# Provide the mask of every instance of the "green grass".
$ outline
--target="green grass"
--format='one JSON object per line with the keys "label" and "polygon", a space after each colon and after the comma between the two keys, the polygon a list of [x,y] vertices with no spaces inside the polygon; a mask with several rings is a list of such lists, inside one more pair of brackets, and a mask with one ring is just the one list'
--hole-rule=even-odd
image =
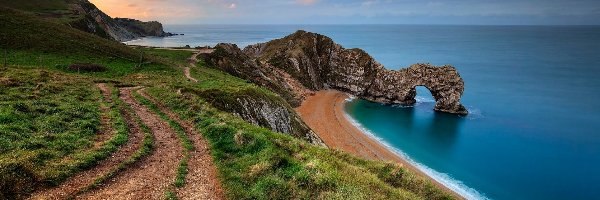
{"label": "green grass", "polygon": [[[77,172],[91,167],[117,150],[119,146],[128,140],[128,132],[114,105],[97,101],[102,98],[99,90],[92,81],[79,77],[74,77],[63,74],[33,69],[23,70],[8,69],[1,72],[0,95],[0,181],[4,195],[15,196],[20,196],[40,186],[47,185],[55,185]],[[100,117],[104,114],[108,115],[110,119],[110,125],[115,130],[114,135],[97,149],[90,149],[93,145],[96,137],[96,133],[100,131]],[[100,113],[100,104],[110,107],[110,113]]]}
{"label": "green grass", "polygon": [[191,93],[187,93],[184,97],[172,93],[173,88],[155,87],[146,89],[148,93],[166,105],[185,119],[195,122],[199,131],[207,138],[211,146],[211,153],[219,171],[219,176],[229,199],[416,199],[452,199],[453,197],[426,180],[395,164],[375,161],[366,161],[338,151],[330,150],[314,146],[302,140],[252,125],[230,114],[215,109],[202,98]]}
{"label": "green grass", "polygon": [[[141,147],[130,157],[125,161],[119,164],[115,169],[104,175],[98,178],[91,184],[86,187],[82,190],[73,195],[73,197],[86,192],[95,189],[108,180],[114,177],[135,163],[151,153],[153,149],[154,145],[154,136],[151,131],[149,127],[143,123],[139,116],[135,115],[131,107],[130,107],[118,97],[118,90],[114,90],[113,94],[113,98],[121,113],[129,115],[127,116],[132,116],[135,121],[140,127],[142,132],[144,132],[144,136]],[[125,123],[123,116],[124,115],[120,115],[120,119]]]}
{"label": "green grass", "polygon": [[188,64],[187,59],[191,57],[193,54],[193,52],[189,51],[178,50],[178,51],[164,49],[156,48],[135,48],[138,49],[144,49],[145,53],[149,55],[161,58],[167,63],[172,63],[175,65],[186,66],[187,68]]}
{"label": "green grass", "polygon": [[[148,63],[141,66],[143,67],[137,67],[138,63],[113,57],[92,56],[73,54],[75,55],[63,55],[55,53],[46,53],[37,51],[21,50],[13,50],[8,52],[8,63],[14,67],[27,68],[41,68],[63,72],[72,74],[92,76],[103,78],[107,78],[122,77],[130,74],[139,73],[164,72],[173,73],[175,69],[160,63]],[[84,72],[69,70],[68,66],[74,63],[93,63],[108,67],[108,70],[104,72]]]}
{"label": "green grass", "polygon": [[100,73],[81,73],[85,75],[107,78],[114,78],[136,73],[156,72],[162,74],[173,74],[176,69],[169,65],[173,63],[169,57],[158,57],[167,55],[174,57],[187,56],[190,52],[160,53],[163,51],[145,48],[131,48],[123,44],[83,32],[55,22],[35,18],[34,16],[17,11],[0,7],[0,46],[2,50],[8,49],[8,64],[12,66],[32,67],[58,70],[70,73],[79,73],[67,70],[67,66],[74,63],[91,63],[103,65],[110,70]]}
{"label": "green grass", "polygon": [[0,0],[0,6],[3,6],[21,10],[35,12],[58,12],[68,10],[68,6],[69,0],[42,0],[44,1],[36,0],[20,0],[16,1],[10,0]]}

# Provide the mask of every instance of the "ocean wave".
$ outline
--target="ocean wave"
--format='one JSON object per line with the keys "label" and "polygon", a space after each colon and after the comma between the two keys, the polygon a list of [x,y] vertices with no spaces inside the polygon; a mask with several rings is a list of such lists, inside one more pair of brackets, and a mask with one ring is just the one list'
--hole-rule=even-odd
{"label": "ocean wave", "polygon": [[474,189],[469,187],[462,182],[452,177],[448,174],[439,172],[432,169],[427,166],[415,161],[409,156],[401,150],[392,146],[381,138],[376,136],[374,133],[363,126],[353,118],[346,113],[345,116],[351,123],[365,134],[383,144],[386,148],[390,149],[394,153],[410,163],[428,176],[432,178],[463,197],[470,200],[485,200],[489,199],[483,194]]}
{"label": "ocean wave", "polygon": [[345,99],[346,102],[350,102],[356,99],[356,96],[348,94],[348,98]]}
{"label": "ocean wave", "polygon": [[427,97],[420,96],[416,96],[415,99],[416,100],[416,104],[427,103],[435,103],[435,100],[431,98]]}

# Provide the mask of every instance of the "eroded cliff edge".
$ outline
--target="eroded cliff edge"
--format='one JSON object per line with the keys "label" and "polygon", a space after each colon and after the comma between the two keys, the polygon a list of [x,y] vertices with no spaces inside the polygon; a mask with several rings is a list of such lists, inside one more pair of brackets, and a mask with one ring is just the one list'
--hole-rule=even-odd
{"label": "eroded cliff edge", "polygon": [[407,68],[399,70],[387,70],[367,53],[360,49],[346,49],[329,38],[323,35],[302,31],[297,32],[283,38],[264,43],[249,46],[242,50],[233,44],[218,44],[213,53],[204,55],[206,62],[211,66],[219,68],[235,76],[249,80],[256,84],[269,88],[281,96],[293,106],[298,106],[311,92],[326,89],[337,89],[365,99],[381,103],[410,105],[415,103],[416,86],[424,86],[430,90],[436,102],[434,110],[444,112],[465,115],[469,113],[459,101],[464,91],[464,83],[457,70],[453,67],[448,65],[439,67],[426,64],[415,64]]}
{"label": "eroded cliff edge", "polygon": [[144,22],[138,20],[122,18],[113,18],[109,16],[93,4],[87,0],[56,0],[54,1],[0,1],[0,7],[11,8],[35,15],[41,18],[52,20],[58,23],[65,24],[73,28],[99,36],[105,38],[122,42],[148,36],[165,37],[175,35],[171,33],[164,32],[162,24],[156,21]]}

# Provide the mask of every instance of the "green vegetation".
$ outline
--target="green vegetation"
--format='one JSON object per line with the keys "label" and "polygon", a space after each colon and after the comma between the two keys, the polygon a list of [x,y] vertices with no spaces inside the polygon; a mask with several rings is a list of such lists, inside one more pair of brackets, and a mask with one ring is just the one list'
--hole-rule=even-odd
{"label": "green vegetation", "polygon": [[148,93],[160,100],[166,105],[185,119],[197,122],[197,129],[210,141],[213,158],[218,167],[222,183],[226,189],[227,195],[232,199],[287,199],[291,198],[348,199],[452,199],[450,195],[442,191],[426,180],[395,164],[373,161],[366,161],[338,151],[329,150],[311,145],[303,141],[284,134],[277,133],[252,125],[228,113],[215,109],[204,99],[192,93],[188,93],[183,96],[176,95],[171,88],[161,87],[147,88]]}
{"label": "green vegetation", "polygon": [[[161,49],[133,48],[17,11],[0,8],[0,44],[9,51],[9,69],[0,69],[0,190],[0,199],[21,198],[37,188],[58,184],[75,173],[96,165],[127,141],[128,129],[125,118],[133,118],[145,133],[143,145],[134,155],[112,172],[97,179],[87,190],[93,189],[151,152],[154,139],[150,130],[119,97],[114,87],[111,103],[102,100],[102,96],[94,83],[107,81],[116,87],[125,86],[144,85],[148,94],[185,120],[191,122],[210,144],[212,156],[219,173],[219,179],[227,196],[232,199],[453,199],[453,197],[426,180],[396,164],[363,160],[341,152],[312,145],[303,140],[253,125],[228,112],[239,108],[223,109],[238,98],[249,97],[268,100],[287,108],[288,104],[273,92],[217,70],[199,65],[190,72],[200,83],[193,83],[184,78],[180,65],[186,64],[185,59],[192,54],[186,51],[170,51]],[[189,153],[194,148],[181,125],[172,120],[147,99],[134,95],[147,107],[154,111],[178,133],[187,156],[181,160],[174,185],[179,187],[184,185]],[[72,63],[88,63],[106,66],[106,72],[79,72],[67,69]],[[109,139],[97,144],[98,134],[102,130],[113,130]],[[176,200],[176,195],[171,191],[164,191],[167,198]],[[101,116],[109,119],[108,127],[101,127]],[[140,56],[143,50],[143,58],[140,66]],[[108,108],[108,112],[102,112],[103,108]],[[183,95],[176,94],[179,89]]]}
{"label": "green vegetation", "polygon": [[[120,43],[95,36],[69,27],[64,25],[45,20],[38,19],[33,16],[21,12],[0,7],[0,42],[1,48],[8,49],[8,64],[15,66],[42,68],[61,71],[69,73],[79,73],[92,76],[109,78],[120,77],[130,74],[145,72],[173,73],[175,70],[168,65],[172,62],[165,62],[166,58],[152,56],[153,52],[159,51],[152,49],[134,49]],[[69,70],[68,66],[76,63],[90,63],[105,66],[107,70],[100,73],[93,73],[79,72],[75,70]],[[150,51],[150,55],[146,55],[145,50]]]}
{"label": "green vegetation", "polygon": [[[119,92],[115,88],[112,93],[112,98],[116,102],[115,105],[117,106],[121,113],[128,117],[134,118],[135,123],[139,125],[141,129],[144,133],[144,137],[142,141],[142,146],[130,157],[125,161],[119,164],[115,169],[104,175],[98,178],[90,185],[89,185],[82,190],[77,192],[74,196],[78,195],[96,188],[110,179],[116,176],[120,172],[126,169],[130,166],[138,161],[152,152],[154,145],[154,137],[149,127],[144,124],[139,117],[140,116],[135,115],[131,107],[127,106],[119,97]],[[118,115],[117,118],[126,128],[124,116],[122,115]]]}
{"label": "green vegetation", "polygon": [[79,12],[79,9],[90,10],[94,9],[96,6],[86,1],[78,0],[20,0],[16,1],[12,0],[0,0],[0,7],[10,8],[26,12],[28,14],[34,15],[58,23],[64,24],[77,29],[87,31],[100,37],[110,39],[110,35],[103,29],[99,23],[96,23],[94,17],[84,12]]}
{"label": "green vegetation", "polygon": [[[34,69],[10,69],[0,72],[0,136],[0,187],[9,195],[19,196],[22,191],[30,191],[41,184],[55,185],[75,173],[93,166],[116,150],[119,146],[127,141],[127,128],[123,120],[119,118],[119,111],[114,105],[97,101],[102,98],[99,91],[92,81],[82,77],[67,76],[65,74]],[[93,148],[96,140],[96,134],[101,130],[114,130],[110,139],[102,142],[98,148]],[[108,115],[110,127],[100,127],[100,115]],[[109,113],[101,113],[99,109],[101,105],[109,107]]]}

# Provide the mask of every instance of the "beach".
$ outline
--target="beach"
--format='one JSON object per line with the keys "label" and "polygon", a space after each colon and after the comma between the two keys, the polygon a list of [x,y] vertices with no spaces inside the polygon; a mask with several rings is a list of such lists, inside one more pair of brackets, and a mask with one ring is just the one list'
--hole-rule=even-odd
{"label": "beach", "polygon": [[296,110],[306,124],[316,132],[329,148],[338,149],[365,159],[376,160],[390,161],[398,163],[419,175],[427,178],[437,185],[458,197],[462,197],[461,196],[429,176],[373,138],[354,125],[345,113],[344,106],[350,95],[336,90],[324,90],[317,92],[313,95],[307,97],[300,107],[296,108]]}

